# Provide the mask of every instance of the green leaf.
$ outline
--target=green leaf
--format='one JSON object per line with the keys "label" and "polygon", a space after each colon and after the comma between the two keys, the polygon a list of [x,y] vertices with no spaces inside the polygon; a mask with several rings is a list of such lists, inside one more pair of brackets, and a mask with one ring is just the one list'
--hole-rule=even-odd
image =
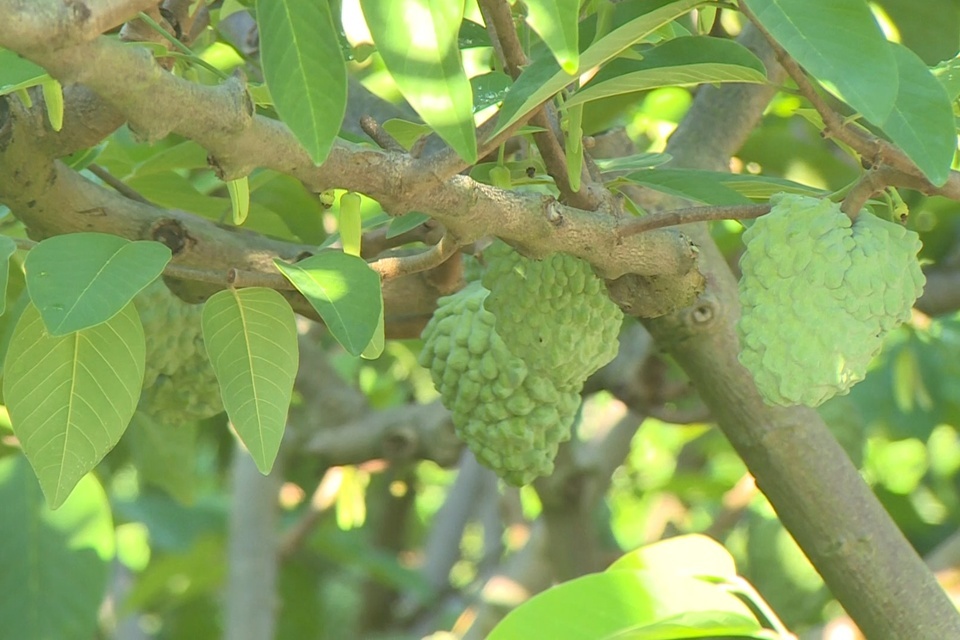
{"label": "green leaf", "polygon": [[429,220],[429,216],[418,212],[410,212],[397,217],[393,218],[386,233],[386,238],[393,238],[417,227]]}
{"label": "green leaf", "polygon": [[754,634],[762,629],[748,608],[737,598],[719,587],[688,576],[624,570],[588,575],[555,586],[535,596],[509,613],[488,636],[486,640],[526,640],[530,638],[549,638],[553,640],[603,640],[607,639],[660,640]]}
{"label": "green leaf", "polygon": [[474,102],[473,109],[475,113],[502,101],[512,83],[511,77],[500,71],[493,71],[475,76],[470,79]]}
{"label": "green leaf", "polygon": [[823,190],[780,178],[766,176],[680,169],[657,169],[633,172],[627,175],[624,180],[631,183],[644,185],[656,190],[707,204],[727,205],[745,204],[752,200],[766,201],[774,194],[783,192],[822,197],[825,195]]}
{"label": "green leaf", "polygon": [[432,130],[429,126],[419,123],[412,122],[402,119],[394,118],[383,123],[382,128],[388,133],[403,147],[409,151],[416,142],[421,138],[430,134]]}
{"label": "green leaf", "polygon": [[561,68],[568,74],[575,74],[579,66],[578,26],[580,4],[579,0],[525,0],[528,12],[526,22],[543,40],[554,56]]}
{"label": "green leaf", "polygon": [[[561,69],[551,54],[541,57],[531,63],[516,80],[504,100],[498,121],[498,129],[489,136],[494,137],[525,115],[545,102],[576,79]],[[580,67],[587,68],[598,66],[612,59],[657,29],[688,12],[703,2],[703,0],[678,0],[661,7],[662,2],[647,3],[657,7],[616,28],[586,48],[580,56]]]}
{"label": "green leaf", "polygon": [[118,236],[99,233],[75,233],[48,238],[30,250],[24,264],[27,284],[31,299],[41,313],[44,322],[52,337],[61,336],[105,322],[123,309],[135,295],[160,275],[172,256],[169,248],[159,242],[147,241],[132,242]]}
{"label": "green leaf", "polygon": [[9,259],[16,250],[17,246],[14,240],[7,236],[0,235],[0,316],[6,312],[7,287],[9,278],[9,268],[10,266]]}
{"label": "green leaf", "polygon": [[345,63],[329,5],[327,0],[258,0],[256,8],[263,73],[277,112],[307,151],[314,163],[319,164],[325,160],[339,131],[345,113],[347,94],[347,76]]}
{"label": "green leaf", "polygon": [[61,638],[92,638],[97,636],[99,608],[107,591],[114,551],[114,531],[110,506],[104,491],[93,475],[84,476],[71,496],[60,509],[53,511],[45,506],[39,487],[24,456],[10,455],[0,460],[0,502],[3,506],[3,516],[0,520],[0,591],[0,618],[3,622],[3,637],[20,639]]}
{"label": "green leaf", "polygon": [[385,345],[385,334],[384,313],[381,309],[376,330],[371,340],[361,353],[361,357],[365,359],[378,359],[383,352]]}
{"label": "green leaf", "polygon": [[667,539],[642,547],[624,555],[608,567],[607,571],[632,570],[646,570],[657,573],[686,575],[693,577],[707,576],[712,578],[731,579],[738,576],[733,557],[725,547],[708,536],[697,534],[688,534]]}
{"label": "green leaf", "polygon": [[284,276],[300,291],[319,314],[332,334],[349,353],[356,356],[360,355],[374,337],[378,324],[378,319],[383,307],[380,277],[363,259],[336,251],[324,251],[292,265],[275,259],[275,264]]}
{"label": "green leaf", "polygon": [[957,143],[952,104],[946,90],[917,55],[905,47],[890,42],[899,70],[899,88],[893,109],[880,127],[917,165],[928,179],[936,186],[942,186],[948,178]]}
{"label": "green leaf", "polygon": [[764,64],[751,52],[737,42],[704,36],[677,38],[645,51],[641,60],[622,58],[612,61],[602,69],[582,88],[565,102],[565,106],[570,107],[593,100],[665,86],[688,86],[703,83],[766,83]]}
{"label": "green leaf", "polygon": [[145,346],[143,329],[135,307],[131,302],[106,322],[60,337],[51,336],[45,328],[40,313],[32,303],[26,307],[15,328],[5,361],[3,393],[15,433],[38,478],[51,509],[60,506],[80,479],[97,465],[119,440],[132,417],[139,399],[144,374]]}
{"label": "green leaf", "polygon": [[463,2],[447,0],[361,0],[360,4],[370,32],[387,69],[402,94],[427,124],[465,160],[472,164],[478,160],[471,87],[460,58],[457,36],[463,17]]}
{"label": "green leaf", "polygon": [[197,422],[175,425],[159,423],[141,411],[137,411],[123,437],[129,444],[132,460],[142,482],[162,489],[183,504],[189,504],[193,502],[197,486],[195,468],[198,428]]}
{"label": "green leaf", "polygon": [[44,101],[49,122],[54,131],[58,131],[62,130],[64,111],[64,103],[62,91],[62,87],[56,79],[50,78],[45,80],[41,84],[41,88]]}
{"label": "green leaf", "polygon": [[353,192],[348,192],[341,195],[339,206],[338,228],[344,253],[360,257],[362,234],[361,198],[360,194]]}
{"label": "green leaf", "polygon": [[882,32],[864,0],[745,0],[747,7],[790,55],[813,76],[832,85],[838,96],[870,121],[878,125],[886,120],[896,100],[898,83],[897,64]]}
{"label": "green leaf", "polygon": [[225,409],[238,435],[250,453],[261,473],[269,474],[281,443],[299,362],[295,315],[282,295],[270,288],[225,289],[211,297],[204,305],[202,316],[204,343],[219,384]]}
{"label": "green leaf", "polygon": [[36,86],[49,76],[43,68],[9,50],[0,48],[0,96],[32,86]]}
{"label": "green leaf", "polygon": [[568,118],[568,129],[565,141],[565,154],[567,162],[567,174],[571,189],[575,192],[580,191],[581,173],[583,165],[583,147],[582,143],[583,135],[582,123],[583,111],[583,105],[571,107],[567,112]]}
{"label": "green leaf", "polygon": [[250,207],[250,189],[248,179],[245,175],[244,177],[226,182],[231,201],[232,215],[232,220],[234,225],[242,225],[249,213]]}

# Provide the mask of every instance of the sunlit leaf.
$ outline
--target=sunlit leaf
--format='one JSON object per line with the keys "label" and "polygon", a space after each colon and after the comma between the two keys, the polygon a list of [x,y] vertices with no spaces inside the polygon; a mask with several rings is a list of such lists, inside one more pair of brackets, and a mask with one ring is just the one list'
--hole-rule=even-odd
{"label": "sunlit leaf", "polygon": [[131,302],[106,322],[60,337],[49,335],[36,307],[32,303],[24,310],[13,333],[5,361],[3,392],[15,433],[38,478],[49,505],[54,509],[62,504],[79,480],[95,466],[117,443],[131,419],[139,399],[144,374],[145,348],[143,329],[135,307]]}
{"label": "sunlit leaf", "polygon": [[234,225],[242,225],[249,213],[250,207],[250,191],[248,179],[245,175],[244,177],[226,182],[231,201],[232,215],[232,220]]}
{"label": "sunlit leaf", "polygon": [[917,165],[935,186],[942,186],[948,178],[957,144],[957,134],[951,101],[944,86],[935,78],[916,54],[901,45],[890,43],[899,69],[899,88],[894,106],[887,119],[879,126]]}
{"label": "sunlit leaf", "polygon": [[338,35],[327,0],[257,0],[256,11],[259,33],[260,56],[264,77],[277,112],[307,151],[314,163],[319,164],[325,160],[337,135],[345,113],[347,93],[347,73]]}
{"label": "sunlit leaf", "polygon": [[41,84],[41,88],[47,113],[48,119],[54,131],[60,131],[63,125],[64,109],[64,102],[61,84],[56,79],[51,78],[44,80]]}
{"label": "sunlit leaf", "polygon": [[77,233],[51,237],[41,242],[29,251],[24,266],[27,284],[31,299],[38,309],[51,336],[62,336],[74,331],[94,326],[111,318],[127,305],[134,296],[159,276],[171,258],[171,252],[164,244],[151,241],[130,241],[115,235],[97,233]]}
{"label": "sunlit leaf", "polygon": [[608,567],[607,571],[630,570],[647,570],[655,573],[678,574],[696,577],[707,576],[715,578],[732,579],[738,575],[733,557],[725,547],[710,537],[698,534],[689,534],[666,539],[643,547],[624,555]]}
{"label": "sunlit leaf", "polygon": [[748,608],[737,598],[719,587],[688,576],[625,570],[588,575],[559,584],[535,596],[512,611],[487,635],[487,640],[526,640],[530,638],[549,638],[553,640],[612,640],[616,638],[629,638],[633,640],[658,640],[750,635],[760,631],[761,627]]}
{"label": "sunlit leaf", "polygon": [[284,276],[299,290],[318,313],[332,334],[348,352],[359,356],[374,337],[379,323],[378,319],[383,308],[380,278],[363,259],[336,251],[324,251],[292,265],[275,259],[275,264]]}
{"label": "sunlit leaf", "polygon": [[286,300],[275,290],[263,288],[226,289],[211,297],[204,305],[202,316],[204,343],[219,384],[225,409],[238,435],[250,453],[260,471],[266,475],[271,470],[282,439],[299,361],[296,324],[293,312]]}
{"label": "sunlit leaf", "polygon": [[[497,131],[490,135],[495,136],[532,110],[545,102],[573,81],[575,77],[562,70],[550,54],[533,61],[523,72],[508,92],[500,112]],[[614,29],[585,49],[580,55],[580,67],[591,68],[607,62],[660,27],[685,14],[703,2],[703,0],[678,0],[649,11]]]}
{"label": "sunlit leaf", "polygon": [[765,83],[766,77],[763,64],[755,55],[737,42],[712,37],[699,36],[676,38],[644,52],[642,60],[622,58],[613,61],[598,72],[588,83],[565,102],[567,107],[602,98],[667,86],[685,86],[707,83],[737,82],[742,83]]}
{"label": "sunlit leaf", "polygon": [[471,164],[478,160],[471,87],[461,60],[457,39],[463,16],[463,2],[446,0],[359,0],[370,32],[387,69],[406,99],[428,125],[464,159]]}
{"label": "sunlit leaf", "polygon": [[361,199],[360,193],[348,192],[341,195],[339,206],[339,230],[344,253],[360,257],[362,232]]}
{"label": "sunlit leaf", "polygon": [[882,32],[864,0],[745,0],[745,4],[782,47],[807,71],[818,79],[830,83],[841,98],[870,121],[879,125],[885,121],[894,105],[898,90],[898,65]]}
{"label": "sunlit leaf", "polygon": [[540,36],[551,51],[562,69],[569,74],[575,74],[579,67],[578,28],[580,4],[579,0],[526,0],[527,13],[526,22]]}

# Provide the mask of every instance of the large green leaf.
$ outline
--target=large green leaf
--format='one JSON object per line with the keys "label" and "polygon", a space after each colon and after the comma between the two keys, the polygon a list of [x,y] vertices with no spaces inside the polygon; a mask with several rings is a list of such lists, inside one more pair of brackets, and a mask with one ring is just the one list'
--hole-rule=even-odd
{"label": "large green leaf", "polygon": [[[607,62],[660,27],[688,12],[705,0],[678,0],[665,4],[661,0],[656,2],[645,2],[637,3],[640,7],[648,5],[655,7],[618,27],[589,46],[581,53],[579,65],[583,68],[591,68]],[[545,102],[576,79],[562,70],[552,55],[545,55],[533,61],[516,80],[504,100],[499,116],[497,130],[491,137],[506,129],[523,116]]]}
{"label": "large green leaf", "polygon": [[347,74],[338,34],[335,28],[328,0],[258,0],[256,6],[263,73],[277,112],[307,151],[313,161],[319,165],[325,160],[337,135],[345,113],[347,94]]}
{"label": "large green leaf", "polygon": [[832,84],[838,96],[869,120],[878,125],[886,119],[896,100],[898,83],[897,63],[865,0],[745,0],[747,7],[785,50],[816,78]]}
{"label": "large green leaf", "polygon": [[36,305],[51,336],[61,336],[105,322],[123,309],[135,295],[160,275],[172,256],[169,248],[159,242],[145,241],[132,242],[114,235],[98,233],[79,233],[50,237],[30,250],[25,261],[26,281],[32,302]]}
{"label": "large green leaf", "polygon": [[628,570],[647,570],[657,573],[689,575],[694,577],[705,576],[723,579],[732,579],[737,577],[736,565],[730,552],[722,545],[710,537],[699,534],[689,534],[670,538],[642,547],[622,556],[606,569],[607,571]]}
{"label": "large green leaf", "polygon": [[49,76],[44,69],[9,50],[0,48],[0,96],[27,87],[38,85]]}
{"label": "large green leaf", "polygon": [[460,58],[457,37],[463,16],[463,0],[360,0],[361,5],[369,30],[386,67],[402,94],[427,124],[465,160],[472,164],[478,160],[471,87]]}
{"label": "large green leaf", "polygon": [[737,42],[704,36],[676,38],[644,52],[641,60],[623,58],[612,61],[593,77],[585,86],[566,101],[567,107],[602,98],[666,86],[684,86],[706,83],[738,82],[745,83],[766,83],[764,64],[751,52]]}
{"label": "large green leaf", "polygon": [[487,637],[488,640],[526,640],[530,638],[549,638],[553,640],[659,640],[699,638],[722,636],[751,636],[760,631],[761,627],[746,605],[720,587],[688,576],[638,571],[622,570],[584,576],[555,586],[537,595],[508,614]]}
{"label": "large green leaf", "polygon": [[0,502],[3,506],[3,515],[0,519],[0,613],[3,638],[20,639],[61,639],[92,638],[97,636],[98,612],[107,589],[114,549],[114,532],[110,507],[104,491],[93,475],[84,476],[69,499],[55,512],[44,504],[40,489],[27,461],[18,454],[0,459]]}
{"label": "large green leaf", "polygon": [[580,4],[579,0],[526,0],[527,12],[526,22],[541,38],[554,55],[561,68],[568,74],[575,74],[579,66],[578,28]]}
{"label": "large green leaf", "polygon": [[217,293],[205,303],[202,316],[204,343],[218,380],[225,409],[237,433],[263,474],[269,473],[276,457],[283,434],[299,360],[295,317],[288,303],[277,291],[264,288],[227,289]]}
{"label": "large green leaf", "polygon": [[937,80],[919,57],[907,48],[890,42],[899,68],[899,89],[894,107],[880,127],[917,165],[934,185],[942,186],[948,178],[957,143],[957,136],[951,101],[944,86]]}
{"label": "large green leaf", "polygon": [[51,508],[60,506],[80,479],[96,465],[117,443],[131,419],[139,399],[144,374],[145,346],[143,329],[135,307],[131,302],[106,322],[60,337],[51,336],[46,330],[39,311],[32,303],[27,306],[14,329],[5,362],[3,393],[14,431],[39,480]]}
{"label": "large green leaf", "polygon": [[275,264],[287,279],[300,291],[319,314],[332,334],[348,352],[359,356],[375,335],[383,306],[380,278],[362,258],[345,254],[339,251],[324,251],[293,265],[275,259]]}

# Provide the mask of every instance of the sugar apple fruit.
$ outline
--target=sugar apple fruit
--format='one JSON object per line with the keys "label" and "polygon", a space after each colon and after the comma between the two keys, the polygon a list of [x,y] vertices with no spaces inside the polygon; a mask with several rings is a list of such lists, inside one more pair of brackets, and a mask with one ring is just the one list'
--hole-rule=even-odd
{"label": "sugar apple fruit", "polygon": [[444,405],[451,411],[458,436],[468,445],[481,462],[495,471],[508,482],[515,485],[527,484],[537,477],[550,474],[559,443],[570,438],[572,424],[580,402],[579,389],[561,389],[549,378],[534,371],[510,351],[495,329],[495,316],[482,305],[490,292],[475,281],[456,294],[439,299],[437,311],[424,330],[424,346],[419,359],[421,364],[429,369]]}
{"label": "sugar apple fruit", "polygon": [[909,318],[912,306],[926,284],[916,256],[922,244],[916,233],[863,211],[853,223],[834,202],[796,195],[781,195],[773,200],[773,209],[742,234],[746,249],[740,261],[742,275],[738,290],[743,313],[737,325],[741,344],[740,361],[752,374],[761,393],[768,403],[789,406],[799,404],[817,406],[835,395],[843,395],[866,375],[867,366],[880,349],[885,334]]}
{"label": "sugar apple fruit", "polygon": [[496,316],[497,330],[512,352],[533,368],[545,372],[560,386],[574,386],[580,384],[599,368],[613,359],[618,351],[618,336],[623,317],[622,310],[608,297],[605,283],[594,274],[588,262],[567,254],[557,253],[542,261],[525,258],[498,240],[483,252],[489,266],[481,282],[492,291],[484,306]]}
{"label": "sugar apple fruit", "polygon": [[210,417],[224,411],[218,383],[204,347],[201,324],[202,305],[192,305],[179,300],[159,278],[134,298],[134,303],[140,315],[146,340],[146,361],[143,389],[138,409],[150,415],[155,421],[166,424],[180,424]]}
{"label": "sugar apple fruit", "polygon": [[441,299],[437,310],[425,329],[420,364],[429,368],[444,405],[451,410],[457,433],[481,461],[514,486],[527,484],[539,476],[550,475],[559,444],[568,439],[580,404],[580,392],[587,377],[615,357],[622,312],[607,296],[603,283],[592,271],[588,263],[570,256],[556,255],[542,262],[524,258],[499,241],[483,253],[488,266],[481,282],[473,282],[457,294]]}

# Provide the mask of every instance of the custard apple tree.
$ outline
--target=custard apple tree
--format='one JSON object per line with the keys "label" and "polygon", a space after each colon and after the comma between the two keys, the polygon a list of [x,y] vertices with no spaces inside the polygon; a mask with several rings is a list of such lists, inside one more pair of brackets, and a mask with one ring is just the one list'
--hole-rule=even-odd
{"label": "custard apple tree", "polygon": [[949,0],[48,0],[0,0],[0,636],[15,638],[558,638],[814,637],[824,625],[879,639],[960,638],[960,619],[939,574],[960,564],[960,323],[960,175],[957,162],[960,8]]}

